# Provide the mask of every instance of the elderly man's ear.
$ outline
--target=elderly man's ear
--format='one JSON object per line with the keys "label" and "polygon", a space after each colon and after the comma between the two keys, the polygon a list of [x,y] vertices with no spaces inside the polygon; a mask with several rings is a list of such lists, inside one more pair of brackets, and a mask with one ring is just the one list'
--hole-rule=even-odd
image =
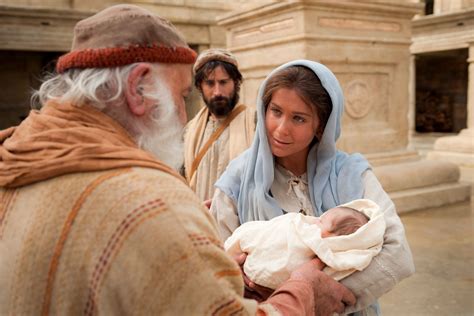
{"label": "elderly man's ear", "polygon": [[132,69],[130,73],[127,81],[127,85],[125,89],[125,94],[130,112],[136,116],[140,116],[144,115],[147,111],[147,103],[144,97],[143,87],[148,85],[152,83],[153,71],[152,65],[147,63],[139,63],[136,67]]}

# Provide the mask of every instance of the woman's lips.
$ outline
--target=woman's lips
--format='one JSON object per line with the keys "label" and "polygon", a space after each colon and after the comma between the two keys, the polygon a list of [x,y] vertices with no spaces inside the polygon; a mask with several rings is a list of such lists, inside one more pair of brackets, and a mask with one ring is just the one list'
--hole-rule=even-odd
{"label": "woman's lips", "polygon": [[288,145],[292,143],[288,142],[281,141],[275,138],[272,138],[275,144],[280,145]]}

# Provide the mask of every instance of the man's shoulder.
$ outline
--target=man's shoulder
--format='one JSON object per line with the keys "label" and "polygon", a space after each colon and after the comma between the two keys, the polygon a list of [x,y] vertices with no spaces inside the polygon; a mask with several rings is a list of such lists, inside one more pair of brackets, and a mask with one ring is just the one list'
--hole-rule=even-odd
{"label": "man's shoulder", "polygon": [[199,110],[187,123],[185,127],[188,127],[193,124],[197,124],[195,123],[200,120],[205,114],[204,112],[206,112],[207,108],[208,107],[204,106],[199,109]]}
{"label": "man's shoulder", "polygon": [[240,124],[245,124],[249,130],[255,130],[255,129],[257,122],[257,110],[253,107],[248,105],[242,104],[239,105],[246,107],[245,108],[237,117],[240,122]]}
{"label": "man's shoulder", "polygon": [[245,107],[245,110],[241,113],[238,115],[244,115],[248,117],[256,117],[257,113],[256,108],[248,105],[242,104],[241,105]]}

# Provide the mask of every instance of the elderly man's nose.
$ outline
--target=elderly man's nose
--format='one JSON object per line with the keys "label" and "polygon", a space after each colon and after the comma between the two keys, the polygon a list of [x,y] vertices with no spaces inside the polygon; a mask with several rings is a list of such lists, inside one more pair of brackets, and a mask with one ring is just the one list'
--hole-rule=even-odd
{"label": "elderly man's nose", "polygon": [[179,115],[180,122],[184,125],[187,123],[187,114],[185,108],[184,108],[180,110]]}

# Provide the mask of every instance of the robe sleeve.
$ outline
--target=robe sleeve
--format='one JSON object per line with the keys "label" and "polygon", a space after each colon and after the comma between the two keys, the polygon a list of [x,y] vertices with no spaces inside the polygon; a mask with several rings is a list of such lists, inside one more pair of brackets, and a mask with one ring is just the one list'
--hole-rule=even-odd
{"label": "robe sleeve", "polygon": [[215,220],[217,224],[218,231],[222,241],[225,241],[233,232],[236,229],[240,226],[239,218],[238,217],[237,208],[233,200],[229,197],[222,191],[220,189],[216,189],[213,197],[211,206],[210,211]]}
{"label": "robe sleeve", "polygon": [[372,171],[368,170],[363,174],[364,192],[364,198],[369,199],[377,203],[384,212],[384,217],[386,224],[386,228],[382,250],[372,261],[368,267],[362,271],[354,273],[340,282],[350,289],[357,298],[357,305],[346,309],[346,313],[352,312],[366,308],[382,295],[390,290],[403,279],[413,274],[415,270],[412,255],[406,239],[404,227],[396,211],[395,206]]}

